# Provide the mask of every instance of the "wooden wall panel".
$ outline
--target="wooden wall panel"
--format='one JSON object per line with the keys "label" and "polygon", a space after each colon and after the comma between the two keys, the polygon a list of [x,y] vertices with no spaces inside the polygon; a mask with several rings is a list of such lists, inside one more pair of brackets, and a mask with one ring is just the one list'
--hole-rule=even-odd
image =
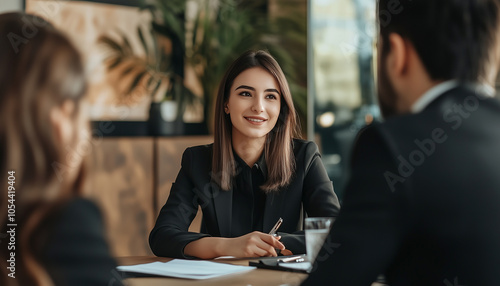
{"label": "wooden wall panel", "polygon": [[153,172],[153,138],[125,138],[107,138],[97,141],[90,157],[88,182],[86,186],[87,192],[101,207],[106,223],[107,232],[113,254],[117,256],[151,255],[148,240],[149,233],[152,228],[155,217],[154,209]]}
{"label": "wooden wall panel", "polygon": [[[134,51],[134,55],[142,59],[146,57],[142,47],[141,40],[136,31],[140,26],[143,31],[148,31],[152,20],[151,14],[146,10],[120,5],[97,3],[89,1],[33,0],[26,0],[26,11],[42,17],[48,20],[57,28],[63,31],[79,50],[89,73],[87,98],[90,105],[89,115],[92,120],[147,120],[151,101],[151,97],[145,87],[138,88],[128,97],[123,96],[136,76],[134,70],[125,76],[121,73],[125,67],[129,67],[131,62],[125,61],[112,71],[108,70],[105,64],[105,60],[109,52],[106,48],[98,39],[105,35],[122,42],[120,34],[124,34]],[[150,33],[144,33],[144,37],[148,44],[152,45]]]}
{"label": "wooden wall panel", "polygon": [[[213,136],[194,136],[192,137],[159,138],[157,142],[157,154],[158,174],[157,181],[158,191],[156,195],[157,198],[156,213],[157,214],[166,201],[170,193],[170,189],[172,184],[175,180],[180,169],[183,151],[188,147],[199,145],[208,144],[213,142]],[[199,232],[201,221],[201,214],[199,210],[195,220],[191,223],[190,231]]]}

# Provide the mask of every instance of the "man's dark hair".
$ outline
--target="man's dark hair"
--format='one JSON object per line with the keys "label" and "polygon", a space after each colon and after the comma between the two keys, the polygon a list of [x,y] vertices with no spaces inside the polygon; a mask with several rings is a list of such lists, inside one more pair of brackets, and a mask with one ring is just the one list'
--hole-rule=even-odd
{"label": "man's dark hair", "polygon": [[[380,24],[380,31],[383,43],[388,43],[389,34],[396,33],[408,40],[413,44],[427,71],[433,80],[440,80],[457,79],[463,81],[476,81],[485,79],[492,60],[496,59],[494,50],[497,44],[499,21],[499,0],[379,0],[378,13]],[[385,57],[389,51],[391,45],[383,44],[382,56]]]}

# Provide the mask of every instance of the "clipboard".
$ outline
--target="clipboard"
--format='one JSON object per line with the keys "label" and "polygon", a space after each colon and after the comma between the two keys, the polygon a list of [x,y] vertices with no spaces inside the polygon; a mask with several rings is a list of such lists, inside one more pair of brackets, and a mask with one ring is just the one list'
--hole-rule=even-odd
{"label": "clipboard", "polygon": [[283,271],[291,272],[308,274],[312,270],[312,266],[310,262],[280,262],[279,260],[284,257],[274,257],[272,258],[267,258],[258,260],[258,262],[252,261],[249,262],[249,266],[254,266],[258,268],[265,269]]}

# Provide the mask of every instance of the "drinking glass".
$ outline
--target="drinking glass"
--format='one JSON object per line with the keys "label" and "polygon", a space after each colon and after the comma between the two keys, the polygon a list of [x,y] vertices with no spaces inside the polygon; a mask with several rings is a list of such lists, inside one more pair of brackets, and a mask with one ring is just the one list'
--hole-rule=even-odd
{"label": "drinking glass", "polygon": [[313,264],[320,250],[321,249],[333,223],[333,218],[325,217],[313,217],[305,219],[305,232],[307,259]]}

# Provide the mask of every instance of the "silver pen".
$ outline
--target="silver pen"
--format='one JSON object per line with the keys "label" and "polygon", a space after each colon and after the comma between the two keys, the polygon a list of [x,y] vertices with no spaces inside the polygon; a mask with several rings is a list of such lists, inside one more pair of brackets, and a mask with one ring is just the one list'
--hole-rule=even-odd
{"label": "silver pen", "polygon": [[290,262],[304,262],[305,260],[303,256],[291,256],[293,257],[281,258],[283,259],[278,259],[278,262],[283,262],[287,263]]}
{"label": "silver pen", "polygon": [[278,229],[281,225],[283,221],[284,220],[280,217],[279,219],[269,233],[270,235],[275,236],[276,236],[276,233]]}

